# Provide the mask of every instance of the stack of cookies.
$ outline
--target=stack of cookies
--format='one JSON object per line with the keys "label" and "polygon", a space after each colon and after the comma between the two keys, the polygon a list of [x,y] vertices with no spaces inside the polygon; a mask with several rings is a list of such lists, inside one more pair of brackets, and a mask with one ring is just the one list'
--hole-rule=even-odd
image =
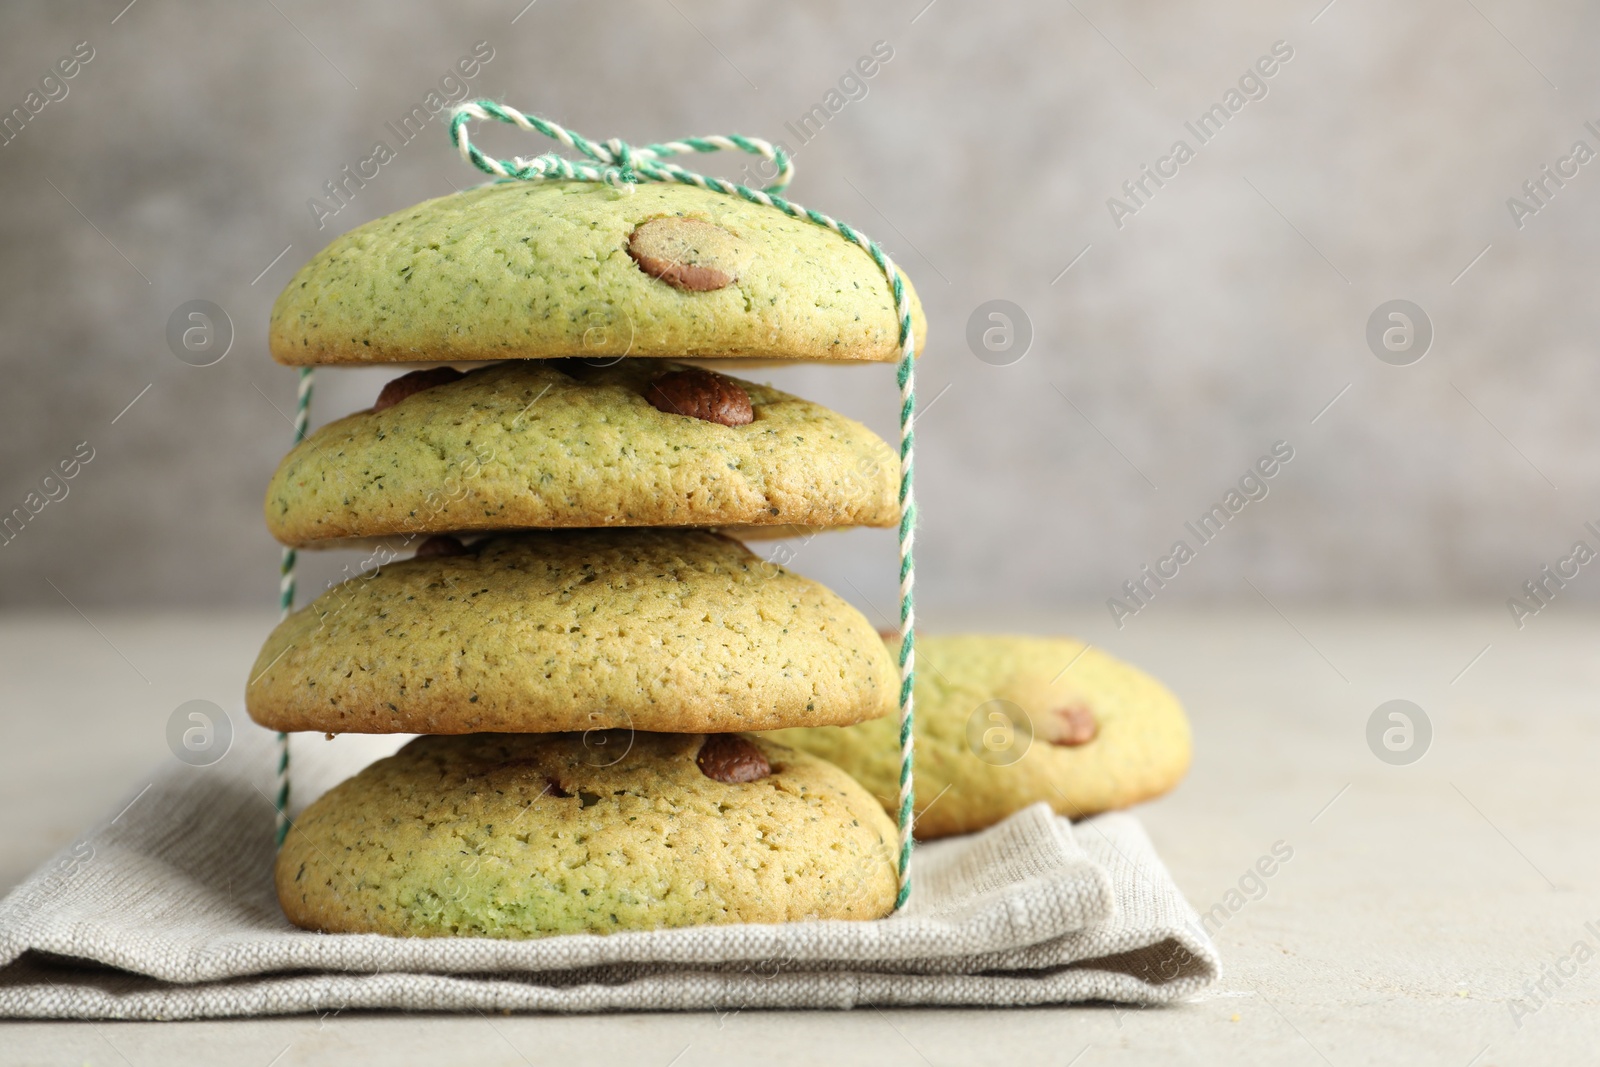
{"label": "stack of cookies", "polygon": [[432,364],[389,381],[371,407],[321,427],[284,458],[267,491],[266,518],[274,536],[290,547],[380,546],[385,564],[331,588],[272,632],[253,671],[246,706],[257,723],[281,731],[423,734],[314,802],[295,820],[276,861],[278,898],[293,923],[322,931],[520,937],[716,923],[884,917],[896,899],[896,828],[872,794],[830,762],[751,731],[852,725],[896,710],[899,673],[870,623],[835,593],[757,556],[741,541],[849,525],[890,526],[898,522],[896,454],[867,428],[813,403],[706,369],[715,359],[894,361],[900,352],[892,294],[871,257],[838,234],[759,205],[685,186],[506,182],[442,198],[367,224],[338,239],[298,272],[272,311],[271,352],[283,364]]}

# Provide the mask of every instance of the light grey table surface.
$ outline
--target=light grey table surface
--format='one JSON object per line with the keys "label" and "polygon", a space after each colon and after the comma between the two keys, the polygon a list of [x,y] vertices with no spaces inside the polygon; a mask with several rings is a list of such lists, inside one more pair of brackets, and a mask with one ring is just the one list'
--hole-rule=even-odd
{"label": "light grey table surface", "polygon": [[[731,1062],[911,1065],[1183,1063],[1504,1065],[1592,1062],[1600,1042],[1600,858],[1594,824],[1600,805],[1600,616],[1545,612],[1520,633],[1495,611],[1355,612],[1279,606],[1285,611],[1217,612],[1171,608],[1112,632],[1094,612],[1012,623],[1019,630],[1080,632],[1161,675],[1187,703],[1198,738],[1194,768],[1180,789],[1140,812],[1176,880],[1201,912],[1224,903],[1225,921],[1213,924],[1227,973],[1214,990],[1176,1009],[1130,1011],[1108,1007],[986,1011],[739,1012],[588,1017],[345,1015],[171,1024],[0,1023],[0,1063],[289,1065],[316,1063],[631,1064],[655,1067]],[[164,725],[178,703],[202,697],[232,709],[270,617],[88,613],[0,615],[0,881],[9,887],[140,788],[167,752]],[[1434,727],[1427,755],[1409,766],[1386,765],[1367,747],[1366,724],[1374,708],[1393,697],[1417,702]],[[1247,873],[1279,841],[1294,854],[1257,888]],[[993,616],[931,620],[936,629],[993,627]]]}

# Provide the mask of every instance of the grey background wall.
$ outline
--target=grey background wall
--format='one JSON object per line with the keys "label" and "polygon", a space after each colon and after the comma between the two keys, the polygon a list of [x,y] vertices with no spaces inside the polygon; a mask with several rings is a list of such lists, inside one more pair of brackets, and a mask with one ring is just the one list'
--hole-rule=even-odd
{"label": "grey background wall", "polygon": [[[1582,539],[1600,548],[1600,469],[1592,415],[1600,386],[1592,280],[1600,263],[1600,164],[1572,159],[1574,141],[1600,151],[1600,70],[1591,60],[1600,14],[1591,4],[1500,0],[1190,4],[1101,0],[993,5],[960,0],[774,5],[668,0],[633,3],[239,4],[110,1],[0,7],[0,112],[24,107],[51,67],[85,41],[94,54],[0,150],[0,512],[17,506],[84,441],[94,457],[0,552],[0,605],[259,605],[273,599],[275,552],[258,515],[264,483],[287,444],[294,377],[265,354],[267,308],[294,269],[338,231],[477,179],[448,149],[442,123],[403,147],[385,126],[412,109],[482,40],[494,51],[469,90],[550,115],[586,133],[638,141],[730,130],[782,139],[799,152],[795,195],[879,236],[918,283],[931,319],[920,422],[922,602],[935,610],[1103,601],[1156,561],[1279,440],[1294,456],[1155,600],[1318,599],[1503,601]],[[852,531],[796,546],[795,565],[865,605],[893,603],[890,534]],[[794,367],[759,375],[891,432],[895,388],[887,368]],[[165,341],[170,313],[193,298],[222,305],[237,333],[227,358],[203,369],[180,362]],[[1365,339],[1373,309],[1401,297],[1422,307],[1435,335],[1425,358],[1405,367],[1379,361]],[[995,298],[1015,303],[1031,325],[1031,346],[979,359],[966,340],[974,309]],[[322,228],[308,202],[382,140],[398,151]],[[367,405],[387,374],[345,370],[320,377],[320,419]],[[872,78],[829,100],[842,77],[881,40],[894,54]],[[1583,568],[1554,606],[1600,598],[1599,566]],[[1184,123],[1233,102],[1226,125],[1203,143]],[[802,145],[786,125],[830,103],[838,110]],[[1520,189],[1547,165],[1574,174],[1533,200]],[[544,149],[507,131],[488,136],[500,154]],[[317,558],[308,583],[320,586],[353,558]],[[1271,78],[1240,80],[1280,42]],[[1144,164],[1171,176],[1128,195]],[[1194,158],[1162,162],[1182,139]],[[1539,209],[1513,217],[1510,196]]]}

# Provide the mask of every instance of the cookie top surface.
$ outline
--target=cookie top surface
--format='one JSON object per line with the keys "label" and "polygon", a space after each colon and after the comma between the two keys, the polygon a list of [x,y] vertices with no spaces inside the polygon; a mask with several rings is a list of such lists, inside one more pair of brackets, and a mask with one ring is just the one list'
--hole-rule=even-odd
{"label": "cookie top surface", "polygon": [[[982,829],[1035,802],[1046,801],[1058,812],[1076,818],[1128,806],[1171,790],[1187,769],[1192,749],[1189,725],[1179,702],[1164,686],[1140,670],[1073,639],[994,635],[919,636],[917,646],[915,773],[919,837],[932,838]],[[845,728],[782,730],[771,736],[841,765],[892,811],[898,794],[898,724],[884,720]]]}
{"label": "cookie top surface", "polygon": [[[321,427],[285,457],[269,485],[264,508],[269,530],[282,542],[300,547],[349,539],[497,529],[628,526],[889,526],[898,521],[898,459],[889,446],[863,425],[818,405],[764,386],[656,360],[625,360],[600,368],[567,361],[506,361],[414,393],[387,408],[356,413]],[[740,411],[727,398],[731,389],[747,398]]]}
{"label": "cookie top surface", "polygon": [[[894,825],[866,792],[838,768],[770,740],[740,736],[669,735],[616,731],[604,734],[505,735],[420,738],[329,791],[301,814],[276,857],[275,880],[281,906],[296,925],[328,932],[523,938],[569,933],[605,933],[718,923],[770,923],[811,919],[873,920],[891,912],[896,890]],[[726,773],[714,748],[738,750],[755,772]]]}
{"label": "cookie top surface", "polygon": [[707,531],[564,531],[493,537],[466,554],[404,560],[347,580],[282,622],[268,638],[251,673],[245,704],[254,721],[277,730],[373,733],[547,732],[615,728],[683,732],[716,732],[855,722],[887,713],[897,702],[897,672],[892,659],[860,612],[825,587],[758,558],[739,542]]}
{"label": "cookie top surface", "polygon": [[[646,183],[626,195],[600,183],[514,181],[479,187],[423,203],[363,225],[335,239],[296,274],[273,307],[268,343],[277,361],[290,364],[497,360],[511,358],[620,356],[893,361],[899,359],[899,324],[889,283],[868,253],[835,232],[766,206],[688,186]],[[924,314],[912,292],[913,326],[920,352],[926,328]]]}

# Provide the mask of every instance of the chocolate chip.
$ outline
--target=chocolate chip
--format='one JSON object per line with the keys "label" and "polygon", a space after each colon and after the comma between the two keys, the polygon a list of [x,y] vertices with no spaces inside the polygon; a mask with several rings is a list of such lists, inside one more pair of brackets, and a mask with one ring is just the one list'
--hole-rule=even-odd
{"label": "chocolate chip", "polygon": [[1092,712],[1082,705],[1070,705],[1056,710],[1050,714],[1047,739],[1053,744],[1065,746],[1078,746],[1092,741],[1097,734],[1098,724]]}
{"label": "chocolate chip", "polygon": [[718,290],[729,285],[737,279],[742,242],[727,230],[703,220],[679,217],[666,217],[647,221],[636,228],[629,238],[628,252],[642,271],[679,289],[697,292]]}
{"label": "chocolate chip", "polygon": [[431,388],[458,380],[466,375],[448,366],[410,372],[388,382],[381,391],[372,409],[375,412],[387,409],[415,394]]}
{"label": "chocolate chip", "polygon": [[420,559],[460,556],[469,553],[469,549],[457,538],[447,535],[435,535],[427,538],[417,548],[413,558]]}
{"label": "chocolate chip", "polygon": [[732,380],[704,369],[692,368],[668,373],[651,382],[645,393],[646,400],[662,412],[681,415],[732,427],[745,425],[753,422],[753,406],[748,393]]}
{"label": "chocolate chip", "polygon": [[771,774],[772,770],[768,760],[756,745],[744,737],[734,734],[713,734],[707,736],[699,752],[696,762],[701,771],[708,777],[721,782],[733,784],[755,781]]}

